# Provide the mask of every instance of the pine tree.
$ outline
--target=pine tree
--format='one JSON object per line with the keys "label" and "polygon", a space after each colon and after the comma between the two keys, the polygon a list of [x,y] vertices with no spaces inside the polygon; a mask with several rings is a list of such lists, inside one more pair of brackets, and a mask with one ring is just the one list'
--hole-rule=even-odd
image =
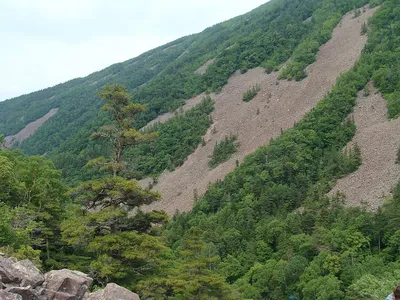
{"label": "pine tree", "polygon": [[92,139],[98,139],[105,140],[112,148],[113,153],[111,158],[107,159],[100,157],[93,160],[89,161],[88,166],[99,167],[103,169],[112,172],[115,178],[124,169],[123,152],[128,146],[133,146],[145,141],[153,139],[156,137],[156,133],[152,133],[142,134],[132,127],[136,114],[145,110],[145,105],[131,103],[131,97],[124,86],[117,84],[105,86],[99,94],[99,96],[105,103],[101,109],[109,113],[112,119],[112,124],[107,125],[100,127],[98,131],[92,134]]}
{"label": "pine tree", "polygon": [[158,238],[151,235],[152,224],[165,222],[167,218],[165,214],[156,212],[148,213],[143,213],[139,210],[131,218],[127,213],[133,209],[137,209],[160,198],[159,194],[142,188],[136,180],[124,178],[120,176],[125,167],[123,159],[123,153],[126,148],[155,137],[155,134],[142,134],[132,127],[136,113],[144,111],[144,106],[139,104],[133,104],[128,93],[122,85],[111,85],[105,87],[98,95],[106,102],[102,108],[110,114],[113,123],[101,127],[97,132],[91,136],[95,139],[102,139],[109,143],[112,149],[112,156],[108,158],[101,157],[90,161],[87,165],[111,172],[111,176],[81,183],[78,187],[71,190],[71,194],[77,202],[84,206],[84,212],[73,216],[63,222],[62,227],[63,240],[69,244],[93,256],[89,270],[96,280],[98,284],[103,285],[110,281],[126,280],[132,285],[142,277],[156,268],[158,258],[166,248]]}

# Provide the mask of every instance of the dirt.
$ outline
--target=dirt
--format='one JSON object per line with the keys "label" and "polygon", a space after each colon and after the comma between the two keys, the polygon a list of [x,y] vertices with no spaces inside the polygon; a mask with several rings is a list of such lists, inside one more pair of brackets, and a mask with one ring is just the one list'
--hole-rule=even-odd
{"label": "dirt", "polygon": [[400,146],[400,118],[388,121],[387,116],[387,103],[380,93],[375,94],[375,90],[370,83],[370,95],[366,98],[362,92],[359,93],[356,106],[353,113],[354,118],[357,129],[355,136],[348,146],[351,147],[356,143],[361,149],[362,164],[357,171],[339,180],[336,185],[328,195],[333,195],[340,191],[345,195],[347,204],[353,206],[363,205],[372,210],[376,210],[391,193],[391,189],[400,179],[400,165],[395,163],[397,156],[397,152]]}
{"label": "dirt", "polygon": [[206,62],[199,68],[195,71],[196,74],[203,75],[206,73],[208,67],[213,63],[214,63],[215,59],[216,58],[212,59],[211,59]]}
{"label": "dirt", "polygon": [[27,138],[35,133],[37,129],[53,116],[55,115],[58,110],[58,108],[53,108],[55,109],[52,109],[46,114],[42,117],[36,120],[31,122],[28,124],[20,131],[17,134],[5,137],[6,145],[6,147],[10,147],[13,143],[17,142],[21,142]]}
{"label": "dirt", "polygon": [[[354,13],[350,13],[343,17],[341,24],[333,31],[332,39],[320,48],[316,62],[307,68],[308,77],[301,82],[289,81],[278,81],[278,71],[267,75],[262,67],[253,69],[244,74],[237,72],[229,79],[228,83],[219,94],[213,96],[215,103],[215,109],[212,114],[214,129],[209,129],[205,136],[206,146],[200,145],[187,159],[183,165],[172,172],[167,171],[162,174],[154,188],[162,194],[163,200],[142,209],[147,210],[155,209],[164,210],[171,215],[178,211],[190,211],[193,205],[194,192],[201,196],[206,190],[209,184],[223,178],[236,167],[236,160],[242,162],[245,156],[253,152],[259,147],[268,143],[270,139],[281,134],[281,131],[292,127],[294,123],[299,121],[325,96],[335,83],[337,77],[351,67],[358,59],[367,39],[365,35],[360,34],[362,24],[374,13],[376,9],[368,9],[359,18],[353,18]],[[229,134],[236,134],[240,145],[237,153],[232,156],[228,161],[211,170],[207,166],[216,141],[220,141]],[[261,90],[255,98],[249,102],[242,101],[243,94],[248,88],[259,83]],[[141,182],[145,187],[148,182]]]}

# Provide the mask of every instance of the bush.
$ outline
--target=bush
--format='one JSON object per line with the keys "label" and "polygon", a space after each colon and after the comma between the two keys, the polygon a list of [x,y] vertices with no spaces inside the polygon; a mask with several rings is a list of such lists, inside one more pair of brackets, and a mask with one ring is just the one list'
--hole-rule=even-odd
{"label": "bush", "polygon": [[261,89],[259,84],[256,84],[248,89],[243,95],[243,101],[248,102],[254,98],[258,93]]}
{"label": "bush", "polygon": [[228,136],[230,137],[226,136],[224,140],[220,142],[216,142],[213,152],[212,157],[208,164],[210,168],[214,168],[221,163],[227,161],[232,155],[234,153],[237,151],[238,144],[237,140],[237,136],[233,135]]}

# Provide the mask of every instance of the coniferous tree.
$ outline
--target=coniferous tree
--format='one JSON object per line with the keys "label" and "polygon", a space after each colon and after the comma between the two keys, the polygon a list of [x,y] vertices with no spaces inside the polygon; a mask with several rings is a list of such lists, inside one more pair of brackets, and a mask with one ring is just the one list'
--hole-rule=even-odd
{"label": "coniferous tree", "polygon": [[124,169],[123,152],[128,146],[132,146],[155,136],[154,134],[141,134],[132,127],[135,115],[139,112],[144,110],[144,106],[132,103],[129,94],[122,85],[111,85],[106,87],[98,94],[105,102],[102,109],[110,114],[113,123],[102,127],[91,136],[96,139],[102,139],[109,143],[113,151],[110,158],[101,157],[90,161],[88,165],[100,168],[111,173],[110,177],[84,182],[70,192],[77,202],[83,205],[85,209],[83,215],[76,214],[62,223],[63,240],[77,249],[82,249],[88,254],[93,256],[89,271],[99,284],[103,285],[111,281],[129,278],[129,282],[133,283],[146,274],[157,267],[156,259],[165,248],[159,239],[151,234],[152,223],[163,222],[167,219],[164,213],[152,213],[146,214],[139,211],[132,217],[128,216],[128,211],[160,199],[159,194],[141,188],[137,181],[119,176]]}

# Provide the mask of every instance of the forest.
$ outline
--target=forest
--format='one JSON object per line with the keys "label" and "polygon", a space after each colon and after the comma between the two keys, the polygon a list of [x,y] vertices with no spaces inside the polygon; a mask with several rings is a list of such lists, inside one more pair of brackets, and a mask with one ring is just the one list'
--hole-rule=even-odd
{"label": "forest", "polygon": [[[366,87],[371,80],[386,99],[390,119],[400,116],[400,8],[397,0],[303,0],[273,0],[257,10],[207,29],[200,34],[186,37],[146,53],[136,59],[112,66],[100,72],[0,104],[0,131],[6,135],[15,133],[29,120],[33,120],[55,106],[60,111],[31,138],[12,149],[0,148],[0,252],[21,259],[29,259],[43,270],[66,268],[84,271],[95,279],[95,289],[113,281],[140,294],[143,299],[287,299],[290,295],[302,299],[384,299],[399,282],[400,272],[400,218],[396,210],[400,207],[400,184],[394,188],[392,195],[376,213],[364,207],[347,207],[345,195],[326,196],[338,179],[356,170],[362,163],[358,146],[342,151],[355,134],[356,127],[349,115],[353,110],[358,92],[370,93]],[[218,91],[234,71],[263,66],[267,72],[278,69],[290,57],[290,62],[280,72],[280,80],[302,80],[306,75],[305,68],[314,61],[319,47],[329,39],[332,31],[344,13],[353,12],[367,3],[381,6],[362,30],[368,34],[368,42],[355,66],[340,76],[332,89],[302,121],[250,155],[222,180],[210,185],[206,193],[197,199],[192,212],[177,214],[171,218],[161,211],[143,212],[138,207],[160,200],[160,194],[140,187],[137,180],[147,176],[157,178],[164,170],[178,168],[202,141],[202,137],[212,123],[211,113],[214,104],[209,96],[191,110],[179,113],[164,123],[140,130],[149,120],[164,112],[176,109],[184,100],[205,91]],[[214,168],[237,150],[236,136],[232,135],[216,145],[209,166]],[[28,102],[25,120],[7,112]],[[216,57],[203,76],[194,72],[204,61]],[[68,120],[72,122],[57,133],[51,129]],[[130,72],[129,63],[139,66],[135,72]],[[146,67],[154,65],[156,69],[146,72]],[[191,50],[177,60],[186,49]]]}

